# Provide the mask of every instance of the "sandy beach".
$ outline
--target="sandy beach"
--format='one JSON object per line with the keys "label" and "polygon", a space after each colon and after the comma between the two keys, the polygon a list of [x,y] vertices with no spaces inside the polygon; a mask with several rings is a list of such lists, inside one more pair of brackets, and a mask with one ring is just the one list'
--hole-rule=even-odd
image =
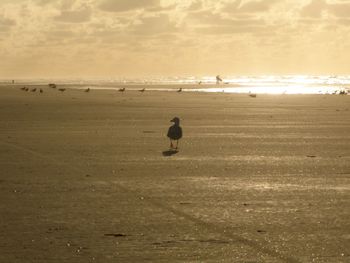
{"label": "sandy beach", "polygon": [[[69,89],[63,92],[43,86],[43,93],[22,91],[19,86],[1,86],[0,92],[0,262],[18,263],[41,262],[250,262],[350,262],[350,96],[326,95],[258,95],[255,99],[245,94],[234,94],[182,92],[150,92],[102,90],[85,91]],[[180,117],[184,135],[179,145],[179,152],[171,156],[162,156],[169,146],[166,134],[171,119],[176,116]]]}

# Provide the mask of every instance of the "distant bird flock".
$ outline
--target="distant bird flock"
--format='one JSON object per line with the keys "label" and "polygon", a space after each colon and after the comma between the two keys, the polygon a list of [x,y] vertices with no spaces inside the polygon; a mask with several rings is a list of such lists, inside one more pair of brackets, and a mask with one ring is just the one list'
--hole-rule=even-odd
{"label": "distant bird flock", "polygon": [[[20,88],[20,90],[28,92],[29,91],[34,93],[39,92],[40,94],[44,93],[44,89],[43,88],[35,87],[29,88],[25,86],[24,86]],[[58,87],[57,84],[53,83],[49,83],[48,86],[49,88],[58,90],[62,93],[66,91],[67,91],[67,89],[63,87]],[[349,91],[345,89],[340,89],[335,91],[331,94],[338,95],[345,95],[349,94]],[[256,98],[258,94],[249,92],[248,95],[249,97]],[[136,90],[132,90],[134,91],[138,91],[142,93],[143,93],[147,90],[144,86],[143,88]],[[117,91],[122,92],[126,92],[126,87],[122,87],[117,89]],[[217,77],[216,75],[217,84],[218,84],[223,81],[222,80],[219,75]],[[176,90],[173,90],[180,94],[184,90],[181,87]],[[91,90],[89,86],[88,88],[84,89],[84,92],[88,93],[93,90]],[[197,83],[199,84],[199,85],[203,83],[201,81]]]}

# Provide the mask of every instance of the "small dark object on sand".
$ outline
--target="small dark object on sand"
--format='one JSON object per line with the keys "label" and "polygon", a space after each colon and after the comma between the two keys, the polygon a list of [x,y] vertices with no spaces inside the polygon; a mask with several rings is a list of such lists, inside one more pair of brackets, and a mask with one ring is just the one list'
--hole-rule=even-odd
{"label": "small dark object on sand", "polygon": [[91,91],[90,90],[90,88],[88,88],[84,91],[87,92]]}
{"label": "small dark object on sand", "polygon": [[58,89],[59,91],[63,92],[67,89],[63,88]]}
{"label": "small dark object on sand", "polygon": [[167,150],[162,152],[162,155],[166,157],[172,156],[173,155],[179,152],[176,150],[170,149],[172,150]]}
{"label": "small dark object on sand", "polygon": [[178,92],[182,92],[182,88],[180,88],[176,91]]}
{"label": "small dark object on sand", "polygon": [[145,133],[149,133],[147,134],[156,133],[156,131],[146,130],[142,132]]}
{"label": "small dark object on sand", "polygon": [[48,86],[52,88],[56,88],[56,84],[52,83],[48,84]]}
{"label": "small dark object on sand", "polygon": [[307,157],[311,158],[315,158],[317,156],[313,155],[307,155]]}
{"label": "small dark object on sand", "polygon": [[104,236],[121,237],[125,237],[128,235],[122,234],[116,233],[118,234],[104,234]]}
{"label": "small dark object on sand", "polygon": [[249,94],[250,97],[256,98],[258,96],[255,94]]}
{"label": "small dark object on sand", "polygon": [[[177,117],[175,117],[170,121],[175,123],[168,129],[167,137],[170,139],[170,149],[177,149],[178,147],[178,142],[182,137],[182,129],[179,124],[180,123],[180,119]],[[176,141],[176,147],[174,147],[173,142],[174,141]]]}
{"label": "small dark object on sand", "polygon": [[36,90],[38,89],[34,88],[30,91],[32,92],[36,92]]}
{"label": "small dark object on sand", "polygon": [[117,91],[124,92],[125,90],[125,88],[121,88]]}
{"label": "small dark object on sand", "polygon": [[42,93],[43,93],[43,90],[40,88],[39,92]]}
{"label": "small dark object on sand", "polygon": [[138,91],[143,92],[147,89],[144,88]]}

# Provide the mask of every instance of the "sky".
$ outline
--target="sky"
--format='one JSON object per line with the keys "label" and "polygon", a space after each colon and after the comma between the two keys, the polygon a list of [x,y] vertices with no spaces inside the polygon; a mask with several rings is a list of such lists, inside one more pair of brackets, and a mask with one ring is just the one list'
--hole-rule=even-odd
{"label": "sky", "polygon": [[0,78],[105,78],[167,76],[258,75],[286,75],[301,74],[324,75],[350,75],[350,0],[0,0]]}

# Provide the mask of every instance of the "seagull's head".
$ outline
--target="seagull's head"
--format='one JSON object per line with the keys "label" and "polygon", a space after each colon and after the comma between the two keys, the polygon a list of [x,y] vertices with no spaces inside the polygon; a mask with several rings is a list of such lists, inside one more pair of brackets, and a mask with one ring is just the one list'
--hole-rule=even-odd
{"label": "seagull's head", "polygon": [[179,125],[180,121],[181,120],[177,117],[175,117],[170,121],[173,122],[177,125]]}

